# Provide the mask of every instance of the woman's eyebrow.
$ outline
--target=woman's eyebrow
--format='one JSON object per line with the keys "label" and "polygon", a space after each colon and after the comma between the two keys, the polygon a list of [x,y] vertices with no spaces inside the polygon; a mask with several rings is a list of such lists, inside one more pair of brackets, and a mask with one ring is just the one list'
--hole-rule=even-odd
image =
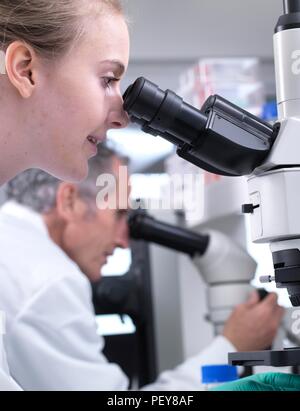
{"label": "woman's eyebrow", "polygon": [[104,60],[106,61],[102,61],[101,64],[108,64],[114,67],[113,70],[116,77],[120,77],[124,74],[125,70],[125,66],[118,60]]}

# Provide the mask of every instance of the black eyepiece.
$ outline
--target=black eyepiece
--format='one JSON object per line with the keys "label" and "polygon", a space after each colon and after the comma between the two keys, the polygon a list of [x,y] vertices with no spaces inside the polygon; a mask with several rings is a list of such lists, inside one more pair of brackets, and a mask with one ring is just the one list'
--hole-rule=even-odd
{"label": "black eyepiece", "polygon": [[133,84],[128,87],[123,96],[124,101],[126,101],[126,103],[124,103],[124,106],[126,111],[130,110],[132,106],[140,94],[140,93],[143,88],[145,83],[145,79],[143,77],[139,77]]}
{"label": "black eyepiece", "polygon": [[159,135],[177,146],[177,154],[181,157],[201,168],[216,174],[235,176],[248,175],[261,164],[268,154],[278,132],[278,126],[273,127],[251,114],[218,96],[211,96],[200,110],[184,102],[182,98],[170,90],[163,91],[155,84],[142,77],[136,80],[126,91],[124,95],[124,108],[128,113],[131,121],[138,124],[144,132],[157,136]]}
{"label": "black eyepiece", "polygon": [[155,135],[159,135],[165,138],[179,147],[185,143],[190,143],[198,137],[199,133],[206,123],[207,118],[198,110],[183,102],[183,100],[173,92],[169,90],[163,91],[155,84],[142,77],[140,77],[127,89],[123,96],[124,102],[124,108],[128,113],[132,121],[142,126],[143,131]]}
{"label": "black eyepiece", "polygon": [[185,253],[191,256],[198,255],[202,255],[206,252],[209,242],[209,235],[202,235],[186,229],[168,224],[157,220],[150,216],[143,210],[138,210],[131,213],[129,217],[128,222],[130,233],[130,237],[134,239],[139,239],[161,245],[180,252]]}

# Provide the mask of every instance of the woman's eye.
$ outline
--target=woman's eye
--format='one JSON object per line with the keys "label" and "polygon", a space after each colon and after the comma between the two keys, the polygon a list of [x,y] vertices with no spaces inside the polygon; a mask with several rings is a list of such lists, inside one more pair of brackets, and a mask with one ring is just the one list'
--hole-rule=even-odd
{"label": "woman's eye", "polygon": [[105,77],[103,78],[104,86],[106,87],[110,87],[113,82],[115,82],[119,81],[119,79],[114,77]]}

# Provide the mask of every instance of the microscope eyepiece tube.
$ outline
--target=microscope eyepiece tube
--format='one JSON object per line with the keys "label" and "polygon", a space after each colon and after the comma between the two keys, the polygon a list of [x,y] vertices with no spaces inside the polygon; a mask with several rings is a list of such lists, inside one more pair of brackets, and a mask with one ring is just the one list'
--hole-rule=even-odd
{"label": "microscope eyepiece tube", "polygon": [[255,168],[261,165],[269,153],[279,131],[278,125],[272,126],[250,113],[219,96],[215,95],[208,98],[200,110],[184,102],[182,98],[170,90],[163,91],[155,84],[140,76],[124,93],[124,109],[128,114],[131,121],[138,124],[142,131],[149,134],[162,137],[177,146],[177,153],[180,157],[209,172],[229,176],[238,176],[251,174]]}
{"label": "microscope eyepiece tube", "polygon": [[153,135],[159,135],[163,137],[179,147],[186,143],[190,144],[198,137],[201,130],[205,127],[207,120],[207,116],[197,109],[184,102],[181,97],[169,90],[163,91],[155,84],[142,77],[140,77],[127,89],[123,96],[124,102],[124,108],[129,114],[131,121],[137,123],[142,126],[142,130]]}
{"label": "microscope eyepiece tube", "polygon": [[289,14],[291,13],[300,12],[300,0],[284,0],[284,14]]}
{"label": "microscope eyepiece tube", "polygon": [[131,239],[137,239],[155,243],[189,255],[192,257],[195,255],[202,256],[206,252],[209,242],[209,235],[202,235],[180,227],[175,226],[159,221],[150,216],[146,212],[136,211],[137,212],[132,212],[128,220],[130,235]]}

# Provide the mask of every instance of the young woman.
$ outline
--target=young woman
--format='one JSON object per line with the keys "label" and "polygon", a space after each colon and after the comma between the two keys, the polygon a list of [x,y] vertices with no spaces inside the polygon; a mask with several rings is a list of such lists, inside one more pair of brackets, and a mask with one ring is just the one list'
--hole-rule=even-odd
{"label": "young woman", "polygon": [[60,178],[75,181],[83,179],[87,173],[87,161],[96,151],[96,143],[104,140],[108,129],[126,127],[128,120],[122,106],[122,98],[119,87],[119,81],[128,65],[129,45],[128,29],[119,2],[115,0],[18,0],[1,0],[0,5],[0,45],[2,64],[0,79],[0,183],[3,183],[21,171],[31,167],[41,168]]}
{"label": "young woman", "polygon": [[[118,0],[0,0],[0,185],[27,168],[41,168],[62,179],[72,181],[82,180],[87,174],[89,158],[96,154],[96,144],[104,140],[108,129],[125,127],[128,123],[128,118],[123,109],[123,103],[119,85],[120,80],[127,68],[129,55],[129,38],[127,25]],[[1,338],[0,340],[0,389],[17,389],[18,387],[9,376]]]}

